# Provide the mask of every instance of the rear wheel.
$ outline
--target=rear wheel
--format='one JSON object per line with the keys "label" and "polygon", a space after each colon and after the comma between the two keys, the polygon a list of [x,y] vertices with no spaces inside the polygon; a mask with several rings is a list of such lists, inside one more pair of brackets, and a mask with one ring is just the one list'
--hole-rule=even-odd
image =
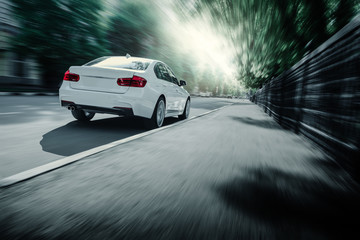
{"label": "rear wheel", "polygon": [[151,119],[147,119],[145,120],[145,124],[146,128],[150,129],[157,128],[161,127],[163,124],[165,116],[165,101],[163,97],[160,97],[157,103],[152,116]]}
{"label": "rear wheel", "polygon": [[72,111],[71,112],[74,118],[78,120],[79,121],[80,121],[84,122],[89,121],[94,117],[95,113],[87,112],[83,110],[80,109],[76,109]]}
{"label": "rear wheel", "polygon": [[179,119],[183,120],[188,118],[190,111],[190,99],[187,99],[186,104],[184,109],[183,114],[182,114],[178,116],[179,118]]}

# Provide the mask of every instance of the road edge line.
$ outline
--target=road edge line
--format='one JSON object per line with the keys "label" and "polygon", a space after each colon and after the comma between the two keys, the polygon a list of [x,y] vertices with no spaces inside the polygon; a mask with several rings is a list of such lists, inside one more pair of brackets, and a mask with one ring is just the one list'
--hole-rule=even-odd
{"label": "road edge line", "polygon": [[0,180],[0,188],[8,187],[17,183],[25,181],[35,177],[57,169],[76,162],[80,160],[93,155],[123,144],[142,138],[167,129],[173,127],[183,124],[190,121],[204,116],[223,109],[232,105],[234,105],[234,103],[227,105],[201,114],[190,118],[184,121],[180,121],[166,126],[148,131],[138,134],[119,140],[84,151],[64,158],[59,159],[49,163],[27,170],[4,178]]}

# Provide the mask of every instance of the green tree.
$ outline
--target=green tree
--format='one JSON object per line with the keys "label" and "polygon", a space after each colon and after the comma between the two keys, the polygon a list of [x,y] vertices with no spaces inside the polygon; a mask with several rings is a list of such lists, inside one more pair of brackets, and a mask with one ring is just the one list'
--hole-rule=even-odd
{"label": "green tree", "polygon": [[70,65],[82,64],[94,58],[108,53],[107,48],[107,42],[105,37],[106,27],[102,13],[104,8],[102,0],[89,0],[85,1],[77,0],[12,0],[14,7],[13,11],[19,24],[19,34],[12,39],[14,51],[21,55],[30,55],[36,59],[39,65],[44,85],[48,87],[54,87],[61,81],[64,73]]}
{"label": "green tree", "polygon": [[127,53],[134,56],[146,56],[153,48],[158,46],[158,28],[159,24],[156,11],[151,11],[152,3],[148,1],[143,1],[123,0],[117,5],[116,12],[111,21],[111,27],[108,33],[108,38],[110,42],[110,47],[113,54],[118,55],[124,55]]}
{"label": "green tree", "polygon": [[247,88],[259,88],[271,78],[280,74],[288,69],[301,59],[305,53],[313,50],[329,38],[334,33],[344,26],[354,16],[354,9],[359,7],[359,0],[295,0],[293,1],[283,0],[196,0],[195,9],[191,13],[192,15],[196,14],[208,17],[220,33],[229,36],[229,40],[233,42],[236,49],[238,72],[238,78]]}
{"label": "green tree", "polygon": [[335,31],[340,29],[343,27],[350,21],[354,14],[355,5],[353,0],[340,0],[337,7],[335,12],[334,13],[334,17],[335,21],[334,23],[335,27]]}

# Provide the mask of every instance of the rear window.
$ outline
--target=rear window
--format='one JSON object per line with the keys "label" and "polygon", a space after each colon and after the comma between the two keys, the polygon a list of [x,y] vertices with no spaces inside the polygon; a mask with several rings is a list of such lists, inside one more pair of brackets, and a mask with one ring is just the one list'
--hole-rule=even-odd
{"label": "rear window", "polygon": [[102,57],[97,59],[96,59],[84,65],[85,66],[104,67],[115,68],[124,69],[137,70],[141,70],[145,71],[150,64],[150,61],[140,60],[135,58],[117,57]]}

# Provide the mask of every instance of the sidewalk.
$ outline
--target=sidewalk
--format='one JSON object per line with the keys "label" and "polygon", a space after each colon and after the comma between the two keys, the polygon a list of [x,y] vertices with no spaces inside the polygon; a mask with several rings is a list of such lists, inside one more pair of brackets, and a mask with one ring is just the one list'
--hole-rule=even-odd
{"label": "sidewalk", "polygon": [[213,113],[99,153],[75,163],[5,189],[0,189],[0,238],[55,239],[298,239],[334,239],[357,233],[357,222],[351,220],[360,214],[358,203],[360,199],[348,175],[302,138],[281,128],[257,106],[249,102],[243,102]]}

